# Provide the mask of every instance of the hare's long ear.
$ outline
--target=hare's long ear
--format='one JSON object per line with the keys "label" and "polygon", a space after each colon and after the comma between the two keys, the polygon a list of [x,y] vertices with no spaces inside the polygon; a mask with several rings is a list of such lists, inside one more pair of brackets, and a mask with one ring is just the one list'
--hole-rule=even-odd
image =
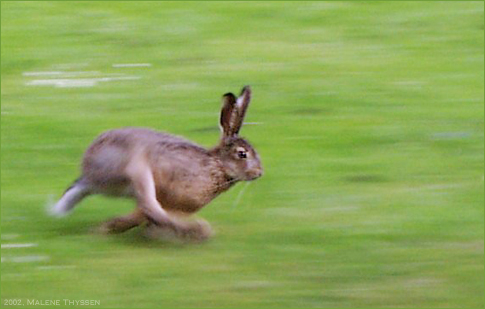
{"label": "hare's long ear", "polygon": [[233,129],[235,122],[236,117],[237,119],[237,108],[236,103],[237,105],[236,97],[231,93],[225,93],[222,99],[223,104],[220,117],[220,127],[222,131],[223,137],[230,136],[234,135]]}
{"label": "hare's long ear", "polygon": [[232,126],[233,133],[234,135],[238,134],[240,130],[244,120],[245,115],[251,99],[251,91],[250,86],[246,86],[242,89],[241,93],[236,102],[236,108],[237,110],[235,122],[233,128]]}

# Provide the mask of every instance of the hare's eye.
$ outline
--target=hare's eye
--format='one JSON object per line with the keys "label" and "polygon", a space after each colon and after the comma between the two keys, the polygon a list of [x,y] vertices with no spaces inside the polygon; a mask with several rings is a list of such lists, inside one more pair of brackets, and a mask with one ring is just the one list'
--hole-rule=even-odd
{"label": "hare's eye", "polygon": [[240,150],[239,152],[238,150],[238,157],[242,159],[245,158],[247,158],[247,153],[244,151]]}

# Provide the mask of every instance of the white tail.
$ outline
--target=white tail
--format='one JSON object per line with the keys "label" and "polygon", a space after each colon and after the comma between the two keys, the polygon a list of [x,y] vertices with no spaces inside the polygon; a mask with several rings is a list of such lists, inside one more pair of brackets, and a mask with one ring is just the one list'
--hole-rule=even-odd
{"label": "white tail", "polygon": [[77,203],[78,203],[85,197],[90,194],[88,188],[83,184],[77,181],[74,185],[67,189],[65,193],[57,203],[51,207],[50,212],[51,216],[61,217],[67,215],[69,211],[73,209]]}

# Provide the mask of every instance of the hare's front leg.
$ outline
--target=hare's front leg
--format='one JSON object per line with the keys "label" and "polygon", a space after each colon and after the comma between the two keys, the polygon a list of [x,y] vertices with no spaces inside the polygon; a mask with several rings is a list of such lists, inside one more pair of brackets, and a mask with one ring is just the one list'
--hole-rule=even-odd
{"label": "hare's front leg", "polygon": [[135,211],[128,215],[114,218],[106,222],[101,225],[100,230],[103,233],[109,234],[114,233],[121,233],[140,225],[147,221],[144,213],[139,209],[135,209]]}

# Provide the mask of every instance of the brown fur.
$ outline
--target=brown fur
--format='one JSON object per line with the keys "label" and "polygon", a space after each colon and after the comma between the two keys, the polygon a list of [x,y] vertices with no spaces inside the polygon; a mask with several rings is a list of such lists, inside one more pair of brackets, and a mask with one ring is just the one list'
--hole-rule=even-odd
{"label": "brown fur", "polygon": [[[204,221],[199,220],[191,223],[174,215],[176,213],[194,213],[206,205],[221,193],[227,190],[237,182],[243,180],[252,180],[261,176],[262,169],[258,155],[248,142],[236,135],[242,124],[244,114],[249,103],[250,93],[249,87],[245,87],[237,104],[232,94],[226,94],[223,98],[223,107],[221,113],[221,127],[223,131],[219,144],[211,149],[206,149],[183,138],[144,128],[127,128],[112,130],[101,134],[86,151],[82,164],[82,176],[73,186],[79,196],[97,193],[112,196],[121,196],[135,199],[138,203],[135,212],[127,216],[115,218],[105,223],[101,228],[107,232],[121,232],[146,222],[150,222],[152,231],[154,226],[163,231],[169,230],[178,237],[203,240],[211,235],[210,226]],[[242,159],[240,152],[245,152]]]}

